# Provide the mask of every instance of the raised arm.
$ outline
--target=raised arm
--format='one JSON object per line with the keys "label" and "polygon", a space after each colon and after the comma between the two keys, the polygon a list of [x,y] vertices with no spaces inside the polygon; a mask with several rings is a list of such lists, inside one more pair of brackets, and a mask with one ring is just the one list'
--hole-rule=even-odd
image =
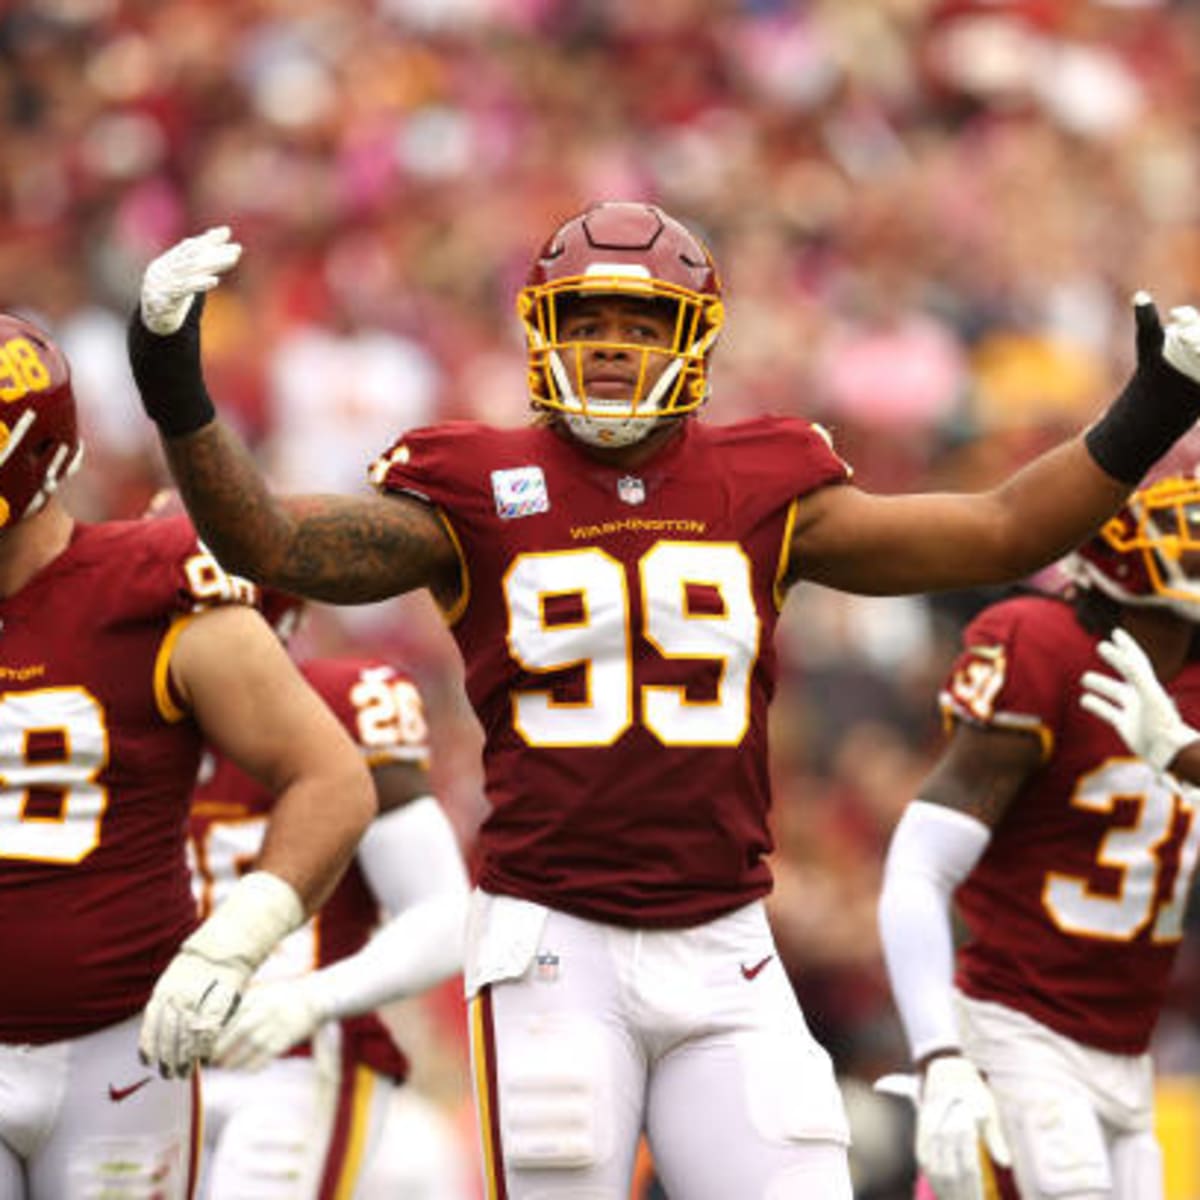
{"label": "raised arm", "polygon": [[425,585],[446,602],[458,588],[458,563],[453,543],[435,512],[420,500],[398,497],[274,496],[251,455],[232,429],[217,417],[203,380],[200,332],[203,297],[238,260],[242,248],[229,241],[229,228],[221,227],[177,244],[150,264],[144,275],[139,306],[130,321],[129,340],[130,363],[146,410],[158,426],[169,466],[200,535],[227,569],[293,593],[336,603],[372,603]]}
{"label": "raised arm", "polygon": [[404,497],[317,495],[276,496],[269,490],[251,454],[228,424],[217,417],[196,432],[176,439],[163,434],[162,442],[170,470],[200,535],[226,569],[292,593],[332,603],[350,604],[376,601],[425,586],[446,602],[455,595],[458,584],[458,562],[454,545],[433,508],[421,501]]}
{"label": "raised arm", "polygon": [[895,594],[988,584],[1021,578],[1061,556],[1084,540],[1118,509],[1141,477],[1200,416],[1200,315],[1193,309],[1176,309],[1165,336],[1150,298],[1142,292],[1136,305],[1138,365],[1129,383],[1105,415],[1087,431],[1040,456],[993,489],[981,492],[878,496],[853,487],[828,487],[805,498],[798,506],[791,547],[792,582],[804,578],[850,591],[871,594]]}

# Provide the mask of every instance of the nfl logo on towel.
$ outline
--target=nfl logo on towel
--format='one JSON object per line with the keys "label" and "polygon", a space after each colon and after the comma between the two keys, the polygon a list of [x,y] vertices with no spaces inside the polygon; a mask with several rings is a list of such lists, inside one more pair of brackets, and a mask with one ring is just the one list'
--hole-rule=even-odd
{"label": "nfl logo on towel", "polygon": [[510,469],[492,471],[491,478],[496,509],[500,518],[506,520],[524,517],[548,511],[550,506],[544,476],[541,468],[536,466],[527,466]]}
{"label": "nfl logo on towel", "polygon": [[630,505],[641,505],[645,500],[646,496],[644,483],[642,479],[634,476],[624,476],[617,481],[617,490],[619,498],[624,502]]}

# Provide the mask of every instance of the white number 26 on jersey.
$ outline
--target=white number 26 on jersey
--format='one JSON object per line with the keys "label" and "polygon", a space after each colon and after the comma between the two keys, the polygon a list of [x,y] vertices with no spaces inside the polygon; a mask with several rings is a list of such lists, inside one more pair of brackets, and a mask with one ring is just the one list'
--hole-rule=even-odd
{"label": "white number 26 on jersey", "polygon": [[[738,745],[749,726],[751,674],[759,650],[761,622],[754,603],[750,562],[738,544],[662,541],[650,548],[636,564],[643,628],[634,631],[627,573],[620,562],[599,548],[517,556],[504,578],[510,655],[528,672],[543,673],[581,667],[587,685],[581,700],[558,700],[550,690],[525,689],[514,694],[514,726],[529,745],[546,747],[597,746],[613,744],[634,722],[638,699],[645,727],[665,745]],[[635,685],[632,645],[635,632],[644,637],[664,660],[700,660],[716,664],[718,680],[714,699],[690,699],[683,686]]]}

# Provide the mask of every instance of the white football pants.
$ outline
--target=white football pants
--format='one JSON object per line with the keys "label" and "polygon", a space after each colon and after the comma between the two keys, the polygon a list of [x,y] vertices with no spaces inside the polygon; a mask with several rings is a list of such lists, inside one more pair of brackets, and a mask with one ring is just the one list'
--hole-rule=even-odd
{"label": "white football pants", "polygon": [[1124,1056],[1086,1047],[1051,1030],[1021,1012],[999,1004],[958,995],[958,1008],[964,1051],[986,1076],[995,1097],[1014,1160],[1013,1169],[1022,1200],[1163,1200],[1164,1186],[1161,1152],[1153,1130],[1153,1075],[1150,1055]]}
{"label": "white football pants", "polygon": [[166,1080],[138,1060],[137,1046],[141,1014],[77,1039],[39,1045],[0,1044],[0,1200],[86,1200],[101,1195],[107,1200],[142,1200],[147,1196],[171,1200],[190,1198],[198,1150],[198,1092],[196,1078]]}
{"label": "white football pants", "polygon": [[829,1058],[809,1032],[777,954],[761,903],[752,904],[705,925],[683,930],[640,930],[608,926],[477,891],[468,932],[467,971],[476,1098],[483,1136],[486,1200],[627,1200],[639,1134],[644,1130],[666,1193],[690,1200],[849,1200],[848,1127]]}

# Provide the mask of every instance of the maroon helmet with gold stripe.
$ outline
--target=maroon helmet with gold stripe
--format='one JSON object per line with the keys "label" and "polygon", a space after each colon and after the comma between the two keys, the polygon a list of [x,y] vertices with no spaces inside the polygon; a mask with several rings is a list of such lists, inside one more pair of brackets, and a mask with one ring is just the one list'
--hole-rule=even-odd
{"label": "maroon helmet with gold stripe", "polygon": [[70,371],[66,358],[47,333],[30,321],[8,313],[0,313],[0,533],[40,508],[63,480],[77,468],[82,457]]}

